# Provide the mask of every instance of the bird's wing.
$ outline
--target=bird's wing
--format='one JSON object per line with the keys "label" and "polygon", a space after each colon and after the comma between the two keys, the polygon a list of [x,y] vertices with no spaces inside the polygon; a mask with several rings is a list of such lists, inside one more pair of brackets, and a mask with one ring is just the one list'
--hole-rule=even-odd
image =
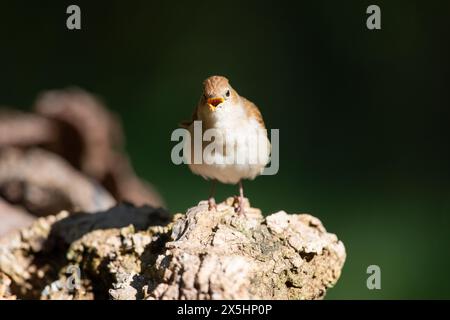
{"label": "bird's wing", "polygon": [[265,126],[263,118],[261,113],[256,105],[252,102],[243,97],[241,97],[243,104],[244,107],[249,117],[253,117],[264,129],[265,127]]}
{"label": "bird's wing", "polygon": [[179,126],[186,129],[190,127],[190,126],[194,121],[198,120],[198,114],[197,116],[198,107],[198,105],[194,110],[193,114],[192,115],[191,120],[184,120],[181,122],[180,122]]}

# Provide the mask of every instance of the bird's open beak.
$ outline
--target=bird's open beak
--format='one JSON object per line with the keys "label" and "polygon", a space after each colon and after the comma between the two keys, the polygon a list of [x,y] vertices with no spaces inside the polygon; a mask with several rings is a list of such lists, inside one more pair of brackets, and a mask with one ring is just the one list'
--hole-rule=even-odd
{"label": "bird's open beak", "polygon": [[220,97],[216,98],[209,98],[207,101],[207,103],[211,111],[215,111],[215,110],[219,104],[220,105],[223,101],[224,103],[224,99]]}

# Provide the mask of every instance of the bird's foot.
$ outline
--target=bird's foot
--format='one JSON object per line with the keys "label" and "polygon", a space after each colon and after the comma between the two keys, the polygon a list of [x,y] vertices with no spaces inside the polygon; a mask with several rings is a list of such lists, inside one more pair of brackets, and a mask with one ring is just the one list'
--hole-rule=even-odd
{"label": "bird's foot", "polygon": [[208,210],[211,211],[215,211],[217,210],[217,206],[214,198],[209,198],[208,201]]}
{"label": "bird's foot", "polygon": [[239,196],[235,196],[234,199],[234,207],[235,211],[238,215],[242,215],[245,216],[244,199],[244,198]]}

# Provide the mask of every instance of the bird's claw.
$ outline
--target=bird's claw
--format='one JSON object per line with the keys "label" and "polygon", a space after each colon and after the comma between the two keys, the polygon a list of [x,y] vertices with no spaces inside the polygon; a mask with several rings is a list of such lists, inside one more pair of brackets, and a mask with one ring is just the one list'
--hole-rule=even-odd
{"label": "bird's claw", "polygon": [[241,215],[245,216],[244,199],[243,197],[237,196],[234,199],[234,208],[236,213],[241,216]]}
{"label": "bird's claw", "polygon": [[209,198],[208,201],[208,210],[211,211],[215,211],[217,210],[217,206],[214,198]]}

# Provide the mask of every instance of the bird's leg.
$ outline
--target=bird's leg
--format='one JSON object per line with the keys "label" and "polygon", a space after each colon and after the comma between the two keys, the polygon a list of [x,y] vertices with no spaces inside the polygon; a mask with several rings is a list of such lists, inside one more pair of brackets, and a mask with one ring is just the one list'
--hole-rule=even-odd
{"label": "bird's leg", "polygon": [[240,216],[241,214],[245,215],[244,206],[244,194],[242,180],[240,180],[239,183],[239,190],[238,205],[236,209],[236,211]]}
{"label": "bird's leg", "polygon": [[208,209],[211,210],[216,210],[217,208],[217,206],[214,198],[216,185],[216,180],[212,180],[212,182],[210,194],[208,201]]}

